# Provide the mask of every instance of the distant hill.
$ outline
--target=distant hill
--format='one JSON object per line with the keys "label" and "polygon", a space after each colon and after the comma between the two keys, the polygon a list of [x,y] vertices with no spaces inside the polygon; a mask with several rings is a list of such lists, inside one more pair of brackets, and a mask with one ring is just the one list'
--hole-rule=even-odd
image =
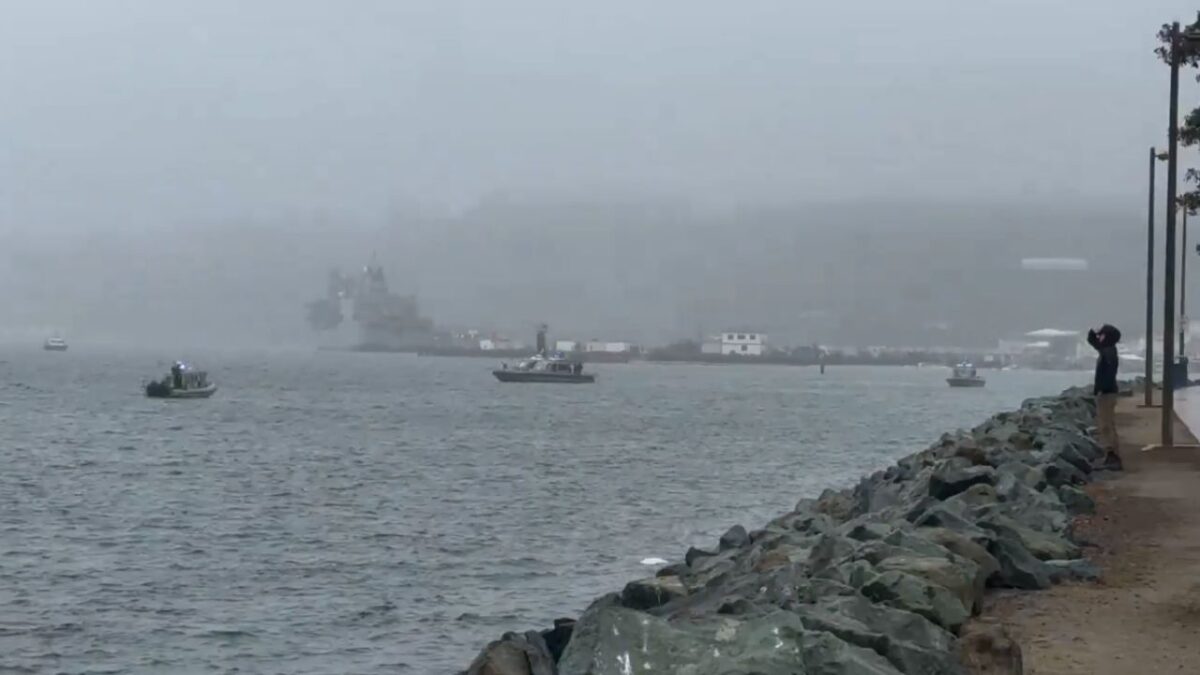
{"label": "distant hill", "polygon": [[[1126,209],[1003,204],[829,203],[699,213],[679,204],[638,201],[527,203],[493,200],[454,218],[404,217],[380,228],[327,221],[262,223],[73,237],[7,236],[0,268],[8,323],[63,325],[65,315],[80,329],[114,334],[211,335],[208,339],[303,341],[311,337],[304,319],[304,303],[322,294],[329,267],[350,271],[376,255],[397,292],[418,292],[424,311],[442,325],[497,327],[520,335],[545,320],[556,334],[633,340],[655,345],[736,326],[769,332],[777,343],[812,343],[988,346],[1001,336],[1047,326],[1080,328],[1106,320],[1126,327],[1130,337],[1140,333],[1144,293],[1144,221],[1135,204]],[[1068,256],[1088,259],[1086,272],[1027,271],[1019,263],[1029,256]]]}

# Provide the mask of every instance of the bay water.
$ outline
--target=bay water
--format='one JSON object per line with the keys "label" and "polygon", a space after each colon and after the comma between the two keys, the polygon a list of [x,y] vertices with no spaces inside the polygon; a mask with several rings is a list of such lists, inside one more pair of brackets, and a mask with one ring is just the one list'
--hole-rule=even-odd
{"label": "bay water", "polygon": [[680,559],[688,546],[712,546],[722,531],[739,522],[750,530],[826,487],[842,487],[934,441],[942,432],[972,426],[1022,400],[1090,381],[1088,372],[987,371],[984,389],[950,389],[945,368],[817,368],[636,364],[595,366],[596,385],[504,385],[492,379],[488,360],[304,351],[216,351],[186,354],[222,387],[210,401],[160,401],[143,397],[142,381],[163,374],[177,353],[74,347],[64,354],[9,347],[0,354],[0,673],[449,673],[465,667],[480,647],[505,631],[548,627],[555,617],[576,616],[593,598],[653,572],[643,558]]}

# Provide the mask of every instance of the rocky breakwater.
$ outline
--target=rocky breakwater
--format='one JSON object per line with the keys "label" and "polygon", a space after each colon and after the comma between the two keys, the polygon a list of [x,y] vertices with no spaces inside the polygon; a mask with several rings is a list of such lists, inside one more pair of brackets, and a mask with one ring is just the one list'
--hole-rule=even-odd
{"label": "rocky breakwater", "polygon": [[1000,635],[960,635],[988,588],[1044,589],[1063,579],[1094,579],[1096,572],[1072,540],[1072,517],[1095,508],[1082,489],[1103,453],[1089,435],[1095,404],[1084,390],[1069,390],[1062,395],[1028,400],[1016,411],[998,414],[973,430],[944,435],[934,445],[866,478],[853,488],[827,491],[754,531],[733,526],[711,550],[690,549],[682,561],[662,567],[655,576],[631,582],[620,592],[598,598],[577,621],[559,620],[552,630],[508,634],[487,646],[466,671],[469,675],[622,675],[676,673],[723,675],[729,673],[851,675],[947,675],[965,673],[964,661],[992,660],[993,672],[1020,672],[1020,653]]}

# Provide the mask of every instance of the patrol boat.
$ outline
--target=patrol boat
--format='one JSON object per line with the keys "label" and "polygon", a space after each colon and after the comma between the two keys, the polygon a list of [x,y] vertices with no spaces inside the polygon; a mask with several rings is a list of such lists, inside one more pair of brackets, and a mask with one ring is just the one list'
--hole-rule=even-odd
{"label": "patrol boat", "polygon": [[985,386],[986,380],[978,375],[976,368],[971,363],[963,362],[953,367],[952,377],[947,378],[947,383],[952,387],[981,387]]}
{"label": "patrol boat", "polygon": [[145,386],[145,393],[147,397],[156,398],[207,398],[212,396],[217,389],[216,385],[209,381],[206,371],[196,370],[180,361],[172,365],[170,373],[158,381],[152,381]]}
{"label": "patrol boat", "polygon": [[583,372],[583,364],[581,360],[567,358],[562,352],[547,352],[547,344],[546,335],[548,328],[544,323],[538,326],[536,338],[537,354],[522,360],[511,369],[503,362],[501,368],[493,371],[493,375],[501,382],[556,383],[592,383],[596,380],[593,374]]}
{"label": "patrol boat", "polygon": [[568,359],[561,353],[556,352],[548,355],[538,354],[521,361],[511,368],[503,364],[501,369],[494,370],[493,374],[500,382],[574,383],[592,383],[596,380],[594,374],[583,372],[583,365],[581,361]]}

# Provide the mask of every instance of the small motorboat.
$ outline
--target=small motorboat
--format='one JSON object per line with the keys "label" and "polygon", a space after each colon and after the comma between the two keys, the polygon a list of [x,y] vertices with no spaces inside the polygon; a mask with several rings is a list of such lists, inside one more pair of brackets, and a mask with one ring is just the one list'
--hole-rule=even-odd
{"label": "small motorboat", "polygon": [[217,391],[217,386],[209,381],[206,371],[196,370],[182,362],[177,362],[171,366],[170,373],[159,380],[148,383],[145,387],[145,393],[147,397],[156,398],[209,398]]}
{"label": "small motorboat", "polygon": [[46,339],[43,344],[43,349],[46,351],[67,351],[68,347],[67,342],[61,336],[54,336]]}
{"label": "small motorboat", "polygon": [[947,378],[947,383],[952,387],[981,387],[985,386],[986,380],[978,375],[976,368],[971,363],[963,362],[953,367],[952,377]]}
{"label": "small motorboat", "polygon": [[596,380],[593,374],[583,372],[583,361],[568,359],[561,353],[546,355],[540,353],[518,363],[512,369],[505,364],[499,369],[493,371],[493,375],[502,382],[549,383],[592,383]]}

